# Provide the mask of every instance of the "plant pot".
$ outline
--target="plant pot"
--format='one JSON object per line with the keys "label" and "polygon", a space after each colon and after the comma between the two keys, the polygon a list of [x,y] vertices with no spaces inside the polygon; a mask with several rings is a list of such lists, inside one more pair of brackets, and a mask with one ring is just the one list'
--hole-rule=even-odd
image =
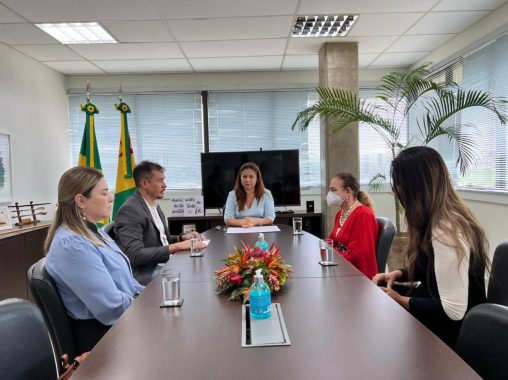
{"label": "plant pot", "polygon": [[405,258],[404,254],[408,241],[408,236],[406,232],[396,233],[396,234],[392,242],[391,248],[387,260],[388,272],[405,267]]}

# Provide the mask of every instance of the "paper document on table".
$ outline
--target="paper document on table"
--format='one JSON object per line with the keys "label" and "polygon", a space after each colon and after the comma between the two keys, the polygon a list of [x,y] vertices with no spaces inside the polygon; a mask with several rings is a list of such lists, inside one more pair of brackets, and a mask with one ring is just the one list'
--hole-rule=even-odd
{"label": "paper document on table", "polygon": [[242,227],[228,227],[227,229],[227,233],[237,234],[242,233],[246,233],[275,232],[279,232],[280,230],[278,226],[261,226],[259,227],[244,228]]}

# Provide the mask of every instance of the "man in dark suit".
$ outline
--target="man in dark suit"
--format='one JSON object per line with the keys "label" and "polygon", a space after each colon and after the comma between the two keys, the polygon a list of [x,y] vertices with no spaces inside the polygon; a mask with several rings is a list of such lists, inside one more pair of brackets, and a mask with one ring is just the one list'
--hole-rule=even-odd
{"label": "man in dark suit", "polygon": [[[129,197],[119,210],[114,222],[114,234],[116,242],[130,260],[134,276],[141,284],[146,285],[151,279],[158,263],[164,263],[169,259],[169,255],[177,251],[190,249],[190,238],[200,235],[196,232],[184,235],[170,235],[165,216],[158,204],[158,200],[163,198],[166,187],[163,167],[155,163],[147,161],[142,161],[133,169],[133,175],[137,191]],[[205,247],[200,241],[197,243],[199,248]]]}

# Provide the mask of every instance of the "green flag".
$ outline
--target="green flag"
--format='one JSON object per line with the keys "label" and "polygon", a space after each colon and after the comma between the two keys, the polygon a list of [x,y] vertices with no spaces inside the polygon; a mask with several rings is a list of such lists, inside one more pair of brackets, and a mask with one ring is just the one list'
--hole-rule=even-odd
{"label": "green flag", "polygon": [[126,103],[122,102],[114,105],[116,110],[120,111],[121,127],[121,136],[120,140],[118,164],[113,212],[113,221],[119,209],[125,201],[135,190],[135,184],[133,176],[133,169],[135,165],[134,155],[131,143],[128,129],[127,114],[131,112],[130,108]]}

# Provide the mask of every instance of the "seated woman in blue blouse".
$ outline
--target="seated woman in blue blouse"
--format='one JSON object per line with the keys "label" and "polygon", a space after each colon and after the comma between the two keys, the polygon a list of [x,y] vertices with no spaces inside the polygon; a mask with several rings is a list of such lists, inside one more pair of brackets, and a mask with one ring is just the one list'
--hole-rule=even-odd
{"label": "seated woman in blue blouse", "polygon": [[58,204],[56,214],[45,243],[45,249],[47,256],[45,267],[55,283],[69,316],[77,353],[82,353],[91,350],[107,331],[118,319],[144,288],[133,278],[129,260],[107,234],[97,228],[95,224],[111,215],[113,199],[102,174],[95,169],[83,167],[75,167],[64,173],[60,180],[58,188]]}
{"label": "seated woman in blue blouse", "polygon": [[272,224],[275,218],[275,214],[273,197],[268,189],[265,189],[264,184],[259,167],[254,163],[250,162],[242,165],[239,169],[234,188],[229,194],[226,203],[224,217],[225,223],[229,226],[243,227],[246,228],[265,225]]}

